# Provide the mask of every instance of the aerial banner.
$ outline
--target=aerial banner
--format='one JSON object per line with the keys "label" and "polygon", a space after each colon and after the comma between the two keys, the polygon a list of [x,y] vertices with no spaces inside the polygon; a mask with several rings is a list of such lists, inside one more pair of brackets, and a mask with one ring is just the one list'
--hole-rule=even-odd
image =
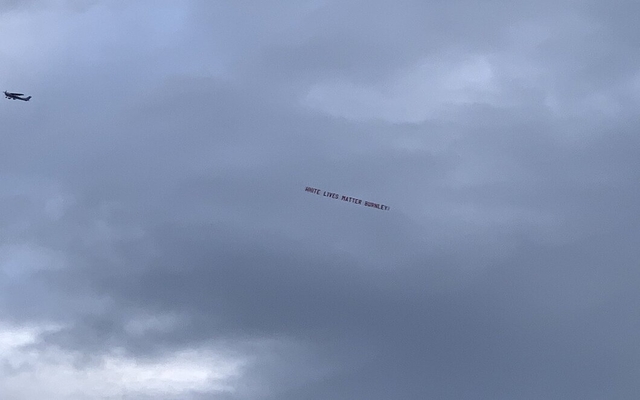
{"label": "aerial banner", "polygon": [[388,210],[391,208],[385,205],[373,202],[366,201],[348,196],[342,195],[335,193],[321,190],[316,188],[310,187],[306,187],[304,192],[307,192],[325,197],[348,202],[367,207],[375,208],[381,210]]}

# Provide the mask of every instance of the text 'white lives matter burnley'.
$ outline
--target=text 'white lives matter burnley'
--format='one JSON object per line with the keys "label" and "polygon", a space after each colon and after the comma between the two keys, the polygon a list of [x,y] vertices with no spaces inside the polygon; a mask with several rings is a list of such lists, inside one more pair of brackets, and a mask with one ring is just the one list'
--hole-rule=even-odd
{"label": "text 'white lives matter burnley'", "polygon": [[382,204],[369,201],[364,201],[360,199],[348,196],[338,194],[338,193],[331,192],[307,186],[304,191],[325,197],[348,202],[367,207],[374,208],[385,211],[390,209],[390,207]]}

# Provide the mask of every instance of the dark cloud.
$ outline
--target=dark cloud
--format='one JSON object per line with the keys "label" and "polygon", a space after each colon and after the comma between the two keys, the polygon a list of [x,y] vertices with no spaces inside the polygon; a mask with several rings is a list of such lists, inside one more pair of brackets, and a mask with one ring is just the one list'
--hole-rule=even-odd
{"label": "dark cloud", "polygon": [[[115,353],[144,365],[190,350],[244,361],[241,373],[222,379],[236,390],[227,392],[191,387],[162,395],[130,389],[129,398],[258,399],[447,399],[632,398],[639,390],[634,374],[640,360],[633,332],[638,331],[638,215],[637,62],[633,47],[633,2],[619,1],[607,7],[591,2],[406,2],[316,1],[218,4],[214,2],[162,3],[153,9],[137,4],[67,3],[52,20],[31,9],[21,13],[25,23],[46,22],[36,33],[25,32],[25,43],[47,40],[55,51],[46,54],[0,40],[1,51],[16,59],[48,61],[50,67],[17,72],[5,64],[1,69],[32,88],[32,103],[5,102],[0,112],[5,125],[0,162],[3,180],[0,212],[2,321],[18,326],[58,324],[61,328],[40,334],[27,348],[43,357],[19,362],[17,347],[6,347],[7,371],[36,371],[52,349],[71,355],[78,369],[95,372]],[[385,212],[306,193],[307,185],[392,206]],[[313,106],[304,100],[316,88],[326,88]],[[76,399],[54,391],[53,398]]]}

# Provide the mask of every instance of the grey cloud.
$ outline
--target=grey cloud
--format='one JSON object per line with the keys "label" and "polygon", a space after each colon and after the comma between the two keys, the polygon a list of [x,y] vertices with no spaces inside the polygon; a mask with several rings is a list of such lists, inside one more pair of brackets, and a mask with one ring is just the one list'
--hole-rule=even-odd
{"label": "grey cloud", "polygon": [[[58,347],[84,355],[87,368],[118,347],[135,359],[158,358],[175,350],[207,346],[253,359],[233,394],[192,393],[193,398],[265,399],[430,398],[452,399],[631,398],[637,393],[637,319],[638,159],[636,100],[628,85],[637,68],[627,20],[636,3],[619,2],[607,9],[595,4],[503,2],[354,2],[236,3],[191,2],[185,22],[167,48],[131,38],[136,57],[125,56],[121,47],[107,48],[96,57],[106,64],[88,68],[90,57],[56,64],[30,104],[0,111],[7,124],[0,167],[20,190],[2,190],[2,237],[62,255],[65,269],[41,268],[18,274],[3,265],[0,316],[15,323],[50,321],[66,324],[62,330],[44,335],[35,348]],[[408,124],[332,117],[299,105],[300,96],[313,84],[337,79],[376,87],[423,59],[451,61],[450,55],[488,54],[501,104],[454,104],[424,122]],[[373,210],[304,193],[307,185],[389,204],[391,211]],[[176,323],[140,334],[128,328],[133,319],[176,315]],[[584,109],[584,98],[601,93],[621,106],[613,115]],[[537,74],[516,80],[511,63],[530,64]],[[45,203],[58,195],[63,199],[60,214],[42,212]],[[216,62],[216,72],[188,73],[178,67],[205,65]],[[189,56],[161,64],[163,51]],[[526,25],[549,34],[546,38],[527,37]],[[548,97],[556,97],[557,108],[547,106]]]}

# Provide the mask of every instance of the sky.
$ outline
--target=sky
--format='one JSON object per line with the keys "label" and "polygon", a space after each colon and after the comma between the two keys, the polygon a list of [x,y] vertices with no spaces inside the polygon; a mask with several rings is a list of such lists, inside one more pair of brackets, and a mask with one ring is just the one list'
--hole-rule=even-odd
{"label": "sky", "polygon": [[[30,102],[2,100],[0,109],[0,398],[67,400],[389,400],[545,400],[636,399],[640,393],[640,245],[640,113],[640,63],[637,1],[307,0],[251,1],[187,0],[0,0],[0,89],[33,95]],[[384,211],[305,192],[306,186],[390,206]]]}

